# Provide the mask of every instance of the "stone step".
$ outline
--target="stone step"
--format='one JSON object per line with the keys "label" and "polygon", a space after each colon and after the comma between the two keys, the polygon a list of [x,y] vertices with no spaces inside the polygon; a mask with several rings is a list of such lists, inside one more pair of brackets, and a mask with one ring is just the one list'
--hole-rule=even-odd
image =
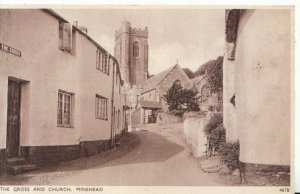
{"label": "stone step", "polygon": [[8,172],[13,174],[16,175],[18,174],[27,172],[32,171],[38,169],[36,165],[32,164],[22,164],[20,165],[13,165],[7,166],[7,168]]}
{"label": "stone step", "polygon": [[7,165],[16,165],[25,164],[26,163],[26,159],[21,157],[13,157],[11,158],[7,158],[6,161]]}

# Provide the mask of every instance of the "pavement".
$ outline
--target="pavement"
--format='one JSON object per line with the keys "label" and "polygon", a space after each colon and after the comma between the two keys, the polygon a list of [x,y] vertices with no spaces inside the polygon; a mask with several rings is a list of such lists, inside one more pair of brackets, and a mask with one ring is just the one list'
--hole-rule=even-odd
{"label": "pavement", "polygon": [[155,124],[149,124],[142,127],[141,130],[128,133],[121,139],[120,144],[117,148],[92,157],[83,158],[46,167],[40,170],[15,176],[11,176],[0,179],[0,185],[65,185],[72,186],[79,185],[94,186],[98,185],[105,186],[218,186],[223,184],[218,181],[218,174],[213,174],[205,173],[200,169],[198,160],[192,156],[191,150],[184,140],[181,123],[162,126]]}

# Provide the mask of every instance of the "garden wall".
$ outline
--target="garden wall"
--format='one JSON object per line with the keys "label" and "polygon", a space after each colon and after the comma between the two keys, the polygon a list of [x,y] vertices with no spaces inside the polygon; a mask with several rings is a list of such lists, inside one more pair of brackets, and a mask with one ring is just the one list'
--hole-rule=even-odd
{"label": "garden wall", "polygon": [[207,116],[205,114],[201,114],[197,112],[190,112],[184,114],[184,126],[183,131],[185,135],[187,143],[191,145],[192,149],[193,155],[197,157],[201,157],[206,156],[207,137],[205,133],[204,132],[204,128],[208,120]]}

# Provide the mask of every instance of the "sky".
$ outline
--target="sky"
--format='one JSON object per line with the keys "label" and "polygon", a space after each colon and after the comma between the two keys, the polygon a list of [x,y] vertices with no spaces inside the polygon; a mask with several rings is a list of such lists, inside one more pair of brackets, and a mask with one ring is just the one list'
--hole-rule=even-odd
{"label": "sky", "polygon": [[132,27],[141,28],[148,27],[149,63],[149,74],[155,74],[176,64],[177,60],[179,64],[182,68],[186,67],[194,71],[201,65],[208,61],[224,54],[225,28],[225,13],[224,9],[205,9],[198,7],[191,8],[171,7],[144,9],[146,7],[132,6],[131,7],[117,8],[110,9],[106,8],[88,9],[56,9],[54,10],[70,22],[78,21],[80,26],[86,26],[88,29],[88,34],[109,52],[114,55],[115,31],[119,29],[122,21],[130,21]]}

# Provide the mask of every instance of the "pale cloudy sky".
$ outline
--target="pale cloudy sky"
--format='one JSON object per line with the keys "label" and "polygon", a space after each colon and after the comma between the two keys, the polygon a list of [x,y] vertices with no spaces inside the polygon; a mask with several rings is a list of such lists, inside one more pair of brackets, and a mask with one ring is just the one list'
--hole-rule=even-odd
{"label": "pale cloudy sky", "polygon": [[120,26],[122,21],[130,21],[133,27],[141,28],[148,27],[149,35],[148,39],[149,47],[149,70],[150,74],[155,74],[175,64],[177,59],[181,67],[187,67],[194,71],[201,65],[207,61],[216,58],[224,53],[225,12],[224,9],[210,9],[197,8],[190,9],[177,7],[159,8],[154,8],[148,9],[137,7],[122,9],[78,9],[54,10],[69,21],[79,21],[79,25],[87,26],[88,30],[88,34],[112,54],[114,54],[114,40],[115,32]]}

